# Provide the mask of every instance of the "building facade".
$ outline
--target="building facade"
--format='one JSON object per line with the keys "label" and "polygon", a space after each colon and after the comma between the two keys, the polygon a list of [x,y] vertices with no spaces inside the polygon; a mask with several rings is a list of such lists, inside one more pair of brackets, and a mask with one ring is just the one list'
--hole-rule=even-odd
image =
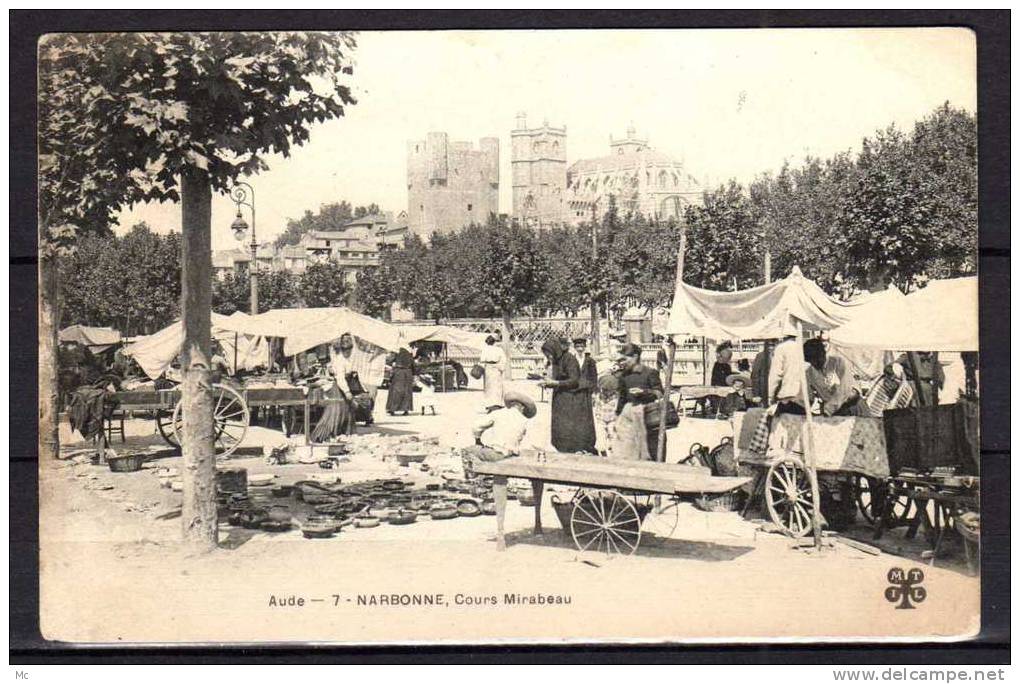
{"label": "building facade", "polygon": [[446,132],[427,133],[426,140],[408,141],[407,174],[408,202],[407,216],[409,231],[426,239],[433,233],[450,233],[473,223],[485,223],[490,215],[498,213],[499,173],[499,140],[491,137],[482,138],[477,149],[469,142],[449,141]]}
{"label": "building facade", "polygon": [[[259,271],[287,271],[299,274],[304,272],[309,264],[330,260],[342,266],[345,272],[345,280],[352,284],[356,281],[357,273],[365,269],[379,266],[381,252],[399,247],[408,233],[407,214],[403,211],[394,216],[391,212],[369,215],[349,222],[336,231],[311,231],[303,235],[299,244],[277,247],[271,243],[259,245],[257,255]],[[251,258],[249,250],[237,248],[228,250],[215,250],[212,255],[214,276],[221,281],[229,274],[236,275],[249,269]]]}
{"label": "building facade", "polygon": [[525,113],[518,113],[515,127],[511,132],[511,153],[513,216],[527,225],[538,227],[563,223],[566,209],[567,168],[566,145],[567,132],[565,127],[559,128],[549,126],[545,121],[540,127],[528,128]]}
{"label": "building facade", "polygon": [[649,217],[665,220],[680,217],[687,205],[701,203],[702,188],[696,179],[688,173],[682,163],[650,147],[647,138],[639,138],[631,126],[623,139],[610,138],[610,152],[607,156],[576,161],[567,168],[565,221],[576,224],[602,215],[607,209],[610,195],[614,197],[621,212],[637,211]]}

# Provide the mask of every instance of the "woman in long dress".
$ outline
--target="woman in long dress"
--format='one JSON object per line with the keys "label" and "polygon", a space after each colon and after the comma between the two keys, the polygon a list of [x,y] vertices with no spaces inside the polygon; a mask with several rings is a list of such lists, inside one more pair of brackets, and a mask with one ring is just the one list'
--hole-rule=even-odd
{"label": "woman in long dress", "polygon": [[487,411],[503,408],[504,398],[504,381],[506,373],[507,361],[506,355],[496,343],[496,338],[490,334],[485,341],[486,345],[483,349],[480,356],[480,363],[484,370],[484,397],[485,407]]}
{"label": "woman in long dress", "polygon": [[546,387],[552,388],[551,409],[551,442],[559,452],[584,452],[595,453],[595,429],[590,397],[588,390],[581,380],[581,369],[575,356],[568,351],[565,344],[556,337],[551,337],[542,345],[542,351],[550,365],[550,379],[541,383]]}
{"label": "woman in long dress", "polygon": [[403,346],[398,352],[392,366],[392,370],[386,405],[386,412],[391,415],[400,412],[406,415],[413,410],[413,390],[415,373],[415,365],[410,351]]}
{"label": "woman in long dress", "polygon": [[[353,434],[355,430],[354,409],[352,402],[353,394],[348,383],[348,376],[355,368],[353,353],[353,338],[345,332],[339,339],[333,350],[333,355],[329,365],[329,372],[333,380],[326,388],[322,397],[327,400],[322,415],[311,434],[311,441],[316,442],[329,442],[336,436]],[[315,395],[310,394],[310,399]]]}

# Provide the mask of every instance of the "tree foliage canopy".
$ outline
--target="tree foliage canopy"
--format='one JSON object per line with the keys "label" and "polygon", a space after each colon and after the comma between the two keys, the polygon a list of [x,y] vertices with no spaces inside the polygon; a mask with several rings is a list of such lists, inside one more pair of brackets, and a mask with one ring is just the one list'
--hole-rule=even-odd
{"label": "tree foliage canopy", "polygon": [[358,206],[352,209],[352,205],[344,199],[343,201],[321,205],[317,213],[306,210],[300,219],[289,219],[285,230],[273,241],[277,247],[298,244],[303,236],[311,231],[341,231],[345,225],[353,220],[370,215],[381,213],[379,206],[374,203],[364,206]]}
{"label": "tree foliage canopy", "polygon": [[40,43],[40,202],[45,240],[64,245],[81,227],[107,227],[119,209],[137,202],[178,200],[177,176],[186,164],[207,170],[213,190],[226,191],[235,179],[266,169],[265,156],[276,152],[287,156],[292,145],[307,142],[310,125],[340,116],[355,101],[346,82],[352,71],[350,55],[356,44],[348,33],[305,32],[52,34]]}

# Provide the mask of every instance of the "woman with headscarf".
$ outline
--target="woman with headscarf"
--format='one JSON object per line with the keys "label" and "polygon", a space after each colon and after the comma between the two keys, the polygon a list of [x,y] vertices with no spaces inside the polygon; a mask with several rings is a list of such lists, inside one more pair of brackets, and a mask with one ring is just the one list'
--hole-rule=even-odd
{"label": "woman with headscarf", "polygon": [[497,340],[492,334],[485,338],[485,346],[481,353],[479,361],[484,371],[484,398],[486,411],[490,411],[503,408],[504,402],[504,381],[508,364],[506,356],[502,349],[496,344]]}
{"label": "woman with headscarf", "polygon": [[589,392],[581,380],[581,369],[576,358],[559,338],[551,337],[542,345],[542,351],[549,363],[549,378],[541,385],[552,389],[551,408],[551,442],[559,452],[584,452],[595,453],[595,428]]}
{"label": "woman with headscarf", "polygon": [[414,378],[416,374],[415,364],[410,350],[402,345],[393,362],[386,405],[386,412],[391,415],[401,412],[406,416],[409,412],[413,411],[413,396]]}
{"label": "woman with headscarf", "polygon": [[[352,393],[347,380],[354,369],[353,349],[354,345],[352,336],[345,333],[338,340],[333,349],[333,355],[329,364],[331,380],[322,393],[324,408],[322,415],[312,432],[311,437],[312,442],[327,442],[337,436],[353,434],[355,426],[354,409],[352,402]],[[314,395],[310,392],[310,399]]]}

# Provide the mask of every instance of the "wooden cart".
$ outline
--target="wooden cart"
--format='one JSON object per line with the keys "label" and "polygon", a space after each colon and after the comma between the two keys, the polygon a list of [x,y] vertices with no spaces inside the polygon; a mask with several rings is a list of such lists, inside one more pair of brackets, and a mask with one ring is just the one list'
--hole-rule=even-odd
{"label": "wooden cart", "polygon": [[[308,407],[304,391],[297,387],[255,388],[248,389],[217,383],[212,386],[214,409],[215,443],[218,454],[225,456],[234,452],[241,444],[249,427],[252,407],[276,407],[303,406],[307,416]],[[122,391],[114,393],[113,397],[121,414],[147,413],[153,416],[158,431],[164,440],[173,447],[179,448],[182,425],[182,405],[180,388],[158,390]]]}
{"label": "wooden cart", "polygon": [[578,549],[628,555],[634,553],[640,544],[644,517],[652,504],[635,500],[642,497],[664,496],[674,500],[686,495],[721,494],[735,490],[751,480],[744,477],[714,477],[704,468],[652,462],[618,461],[567,454],[518,456],[495,462],[474,461],[469,465],[476,474],[493,476],[493,489],[497,518],[497,547],[505,550],[504,528],[508,478],[528,479],[533,489],[535,504],[535,533],[542,533],[541,508],[543,490],[546,483],[580,487],[572,502],[569,531]]}
{"label": "wooden cart", "polygon": [[[814,435],[816,451],[816,468],[821,484],[822,504],[840,503],[839,508],[829,507],[828,516],[844,515],[851,519],[858,508],[868,522],[874,521],[872,509],[885,501],[883,487],[890,474],[881,419],[857,417],[819,417],[814,417]],[[812,513],[813,501],[808,473],[803,457],[804,416],[786,415],[772,417],[768,451],[762,452],[747,448],[757,423],[764,413],[761,408],[734,415],[734,428],[738,462],[742,470],[754,473],[756,481],[752,500],[762,504],[771,521],[791,537],[801,537],[813,532]]]}

